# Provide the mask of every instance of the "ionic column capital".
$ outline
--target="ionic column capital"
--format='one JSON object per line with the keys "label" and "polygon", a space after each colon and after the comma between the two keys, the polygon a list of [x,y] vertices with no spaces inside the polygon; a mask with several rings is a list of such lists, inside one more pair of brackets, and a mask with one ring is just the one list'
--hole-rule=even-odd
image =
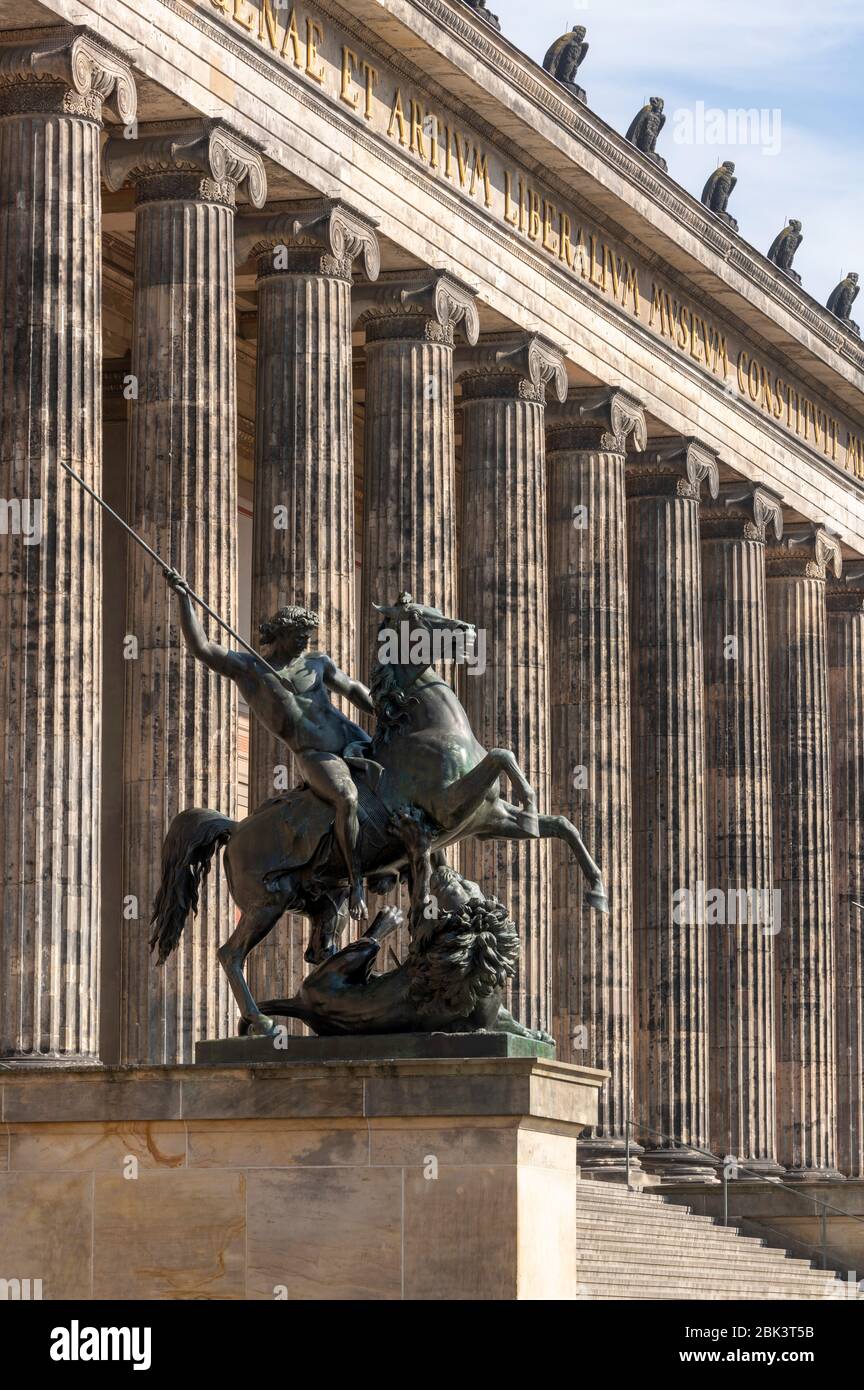
{"label": "ionic column capital", "polygon": [[829,612],[854,614],[864,612],[864,562],[856,559],[847,563],[841,581],[829,584],[826,593],[826,605]]}
{"label": "ionic column capital", "polygon": [[203,120],[179,127],[159,125],[140,127],[136,139],[110,138],[103,147],[102,176],[109,191],[117,191],[127,182],[135,186],[137,202],[187,200],[225,203],[233,207],[237,188],[244,185],[249,201],[256,207],[262,207],[266,198],[266,176],[261,155],[220,120]]}
{"label": "ionic column capital", "polygon": [[674,496],[684,499],[699,500],[703,483],[707,482],[709,495],[712,499],[717,497],[719,489],[718,457],[714,450],[693,438],[676,436],[652,441],[638,462],[627,462],[627,497],[654,496]]}
{"label": "ionic column capital", "polygon": [[454,342],[454,332],[458,327],[468,344],[475,344],[479,336],[479,318],[475,291],[445,271],[423,271],[404,274],[386,274],[373,286],[362,286],[353,297],[354,317],[365,325],[367,342],[420,338],[450,344]]}
{"label": "ionic column capital", "polygon": [[[316,273],[350,279],[353,259],[361,256],[367,280],[376,282],[380,272],[380,250],[375,230],[377,225],[339,199],[270,204],[262,213],[245,215],[238,219],[235,230],[235,251],[238,263],[242,264],[251,254],[259,257],[259,276],[298,273]],[[275,247],[285,252],[281,260],[271,255]]]}
{"label": "ionic column capital", "polygon": [[137,106],[137,93],[130,66],[121,55],[86,28],[61,27],[31,33],[27,42],[0,42],[0,117],[28,112],[75,115],[100,121],[103,103],[108,103],[126,126],[134,122]]}
{"label": "ionic column capital", "polygon": [[467,351],[459,350],[454,367],[461,384],[463,402],[507,398],[544,403],[547,385],[551,384],[558,402],[563,403],[567,394],[567,379],[563,356],[559,349],[539,335],[522,334],[513,336],[489,339]]}
{"label": "ionic column capital", "polygon": [[778,544],[769,546],[766,552],[766,572],[769,578],[810,578],[824,581],[829,569],[838,580],[842,573],[842,553],[839,541],[822,527],[809,523],[796,523],[787,526]]}
{"label": "ionic column capital", "polygon": [[625,453],[629,437],[633,448],[641,452],[647,445],[647,427],[642,402],[616,387],[571,387],[563,403],[551,406],[547,413],[547,447],[549,451],[562,450]]}
{"label": "ionic column capital", "polygon": [[742,480],[721,484],[717,497],[700,511],[700,529],[703,540],[748,540],[764,543],[769,529],[773,529],[777,541],[782,540],[783,528],[782,497],[763,486]]}

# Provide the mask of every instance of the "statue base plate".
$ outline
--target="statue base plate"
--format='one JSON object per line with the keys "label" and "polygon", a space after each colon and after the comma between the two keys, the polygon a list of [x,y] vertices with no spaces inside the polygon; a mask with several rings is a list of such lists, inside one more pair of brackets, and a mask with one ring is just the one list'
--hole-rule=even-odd
{"label": "statue base plate", "polygon": [[237,1037],[199,1041],[196,1045],[195,1060],[197,1064],[247,1064],[251,1062],[282,1063],[341,1061],[349,1062],[432,1059],[460,1059],[506,1057],[554,1059],[555,1045],[500,1032],[442,1033],[438,1032],[318,1037],[314,1036]]}

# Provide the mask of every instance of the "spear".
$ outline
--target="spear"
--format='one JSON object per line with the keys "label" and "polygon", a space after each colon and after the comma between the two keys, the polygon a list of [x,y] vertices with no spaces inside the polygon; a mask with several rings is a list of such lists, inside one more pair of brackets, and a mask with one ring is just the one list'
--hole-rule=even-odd
{"label": "spear", "polygon": [[[61,466],[127,533],[164,571],[174,572],[172,567],[136,533],[102,497],[82,478],[62,460],[59,460]],[[184,586],[191,600],[199,606],[237,642],[260,662],[284,685],[283,679],[279,672],[195,592],[191,588],[183,578]]]}

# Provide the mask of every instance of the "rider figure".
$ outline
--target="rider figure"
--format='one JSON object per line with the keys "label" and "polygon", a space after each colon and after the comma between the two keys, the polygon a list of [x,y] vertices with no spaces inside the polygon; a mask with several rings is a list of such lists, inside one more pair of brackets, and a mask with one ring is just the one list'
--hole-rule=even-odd
{"label": "rider figure", "polygon": [[195,614],[184,579],[174,570],[165,570],[165,577],[178,596],[181,626],[188,648],[209,668],[232,679],[257,719],[295,755],[301,774],[315,794],[335,811],[335,834],[350,882],[349,912],[353,918],[366,918],[368,912],[358,868],[356,847],[359,831],[357,791],[344,755],[362,755],[371,740],[366,733],[331,704],[330,692],[337,693],[368,714],[374,711],[368,688],[346,676],[326,653],[306,651],[311,632],[319,627],[318,614],[301,607],[285,606],[259,626],[261,645],[268,648],[267,660],[279,673],[279,679],[252,653],[228,650],[209,640]]}

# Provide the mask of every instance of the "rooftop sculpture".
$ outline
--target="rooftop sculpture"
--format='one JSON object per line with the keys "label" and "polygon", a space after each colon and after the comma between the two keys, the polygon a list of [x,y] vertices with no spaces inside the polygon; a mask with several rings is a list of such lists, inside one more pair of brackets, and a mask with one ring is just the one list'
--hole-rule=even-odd
{"label": "rooftop sculpture", "polygon": [[657,139],[667,119],[663,113],[664,103],[662,97],[650,97],[647,105],[643,106],[634,118],[626,133],[626,138],[666,172],[667,168],[666,162],[655,150]]}
{"label": "rooftop sculpture", "polygon": [[801,222],[795,219],[791,219],[786,227],[777,235],[768,251],[768,258],[800,285],[801,276],[792,269],[792,261],[803,239],[803,235],[801,231]]}
{"label": "rooftop sculpture", "polygon": [[731,194],[737,183],[737,179],[734,175],[735,165],[732,161],[725,161],[709,176],[701,195],[701,202],[736,231],[739,223],[726,211]]}
{"label": "rooftop sculpture", "polygon": [[579,68],[588,52],[589,46],[585,40],[586,30],[584,26],[576,25],[567,33],[558,38],[549,48],[543,60],[543,68],[566,87],[581,101],[586,101],[586,92],[575,80]]}

